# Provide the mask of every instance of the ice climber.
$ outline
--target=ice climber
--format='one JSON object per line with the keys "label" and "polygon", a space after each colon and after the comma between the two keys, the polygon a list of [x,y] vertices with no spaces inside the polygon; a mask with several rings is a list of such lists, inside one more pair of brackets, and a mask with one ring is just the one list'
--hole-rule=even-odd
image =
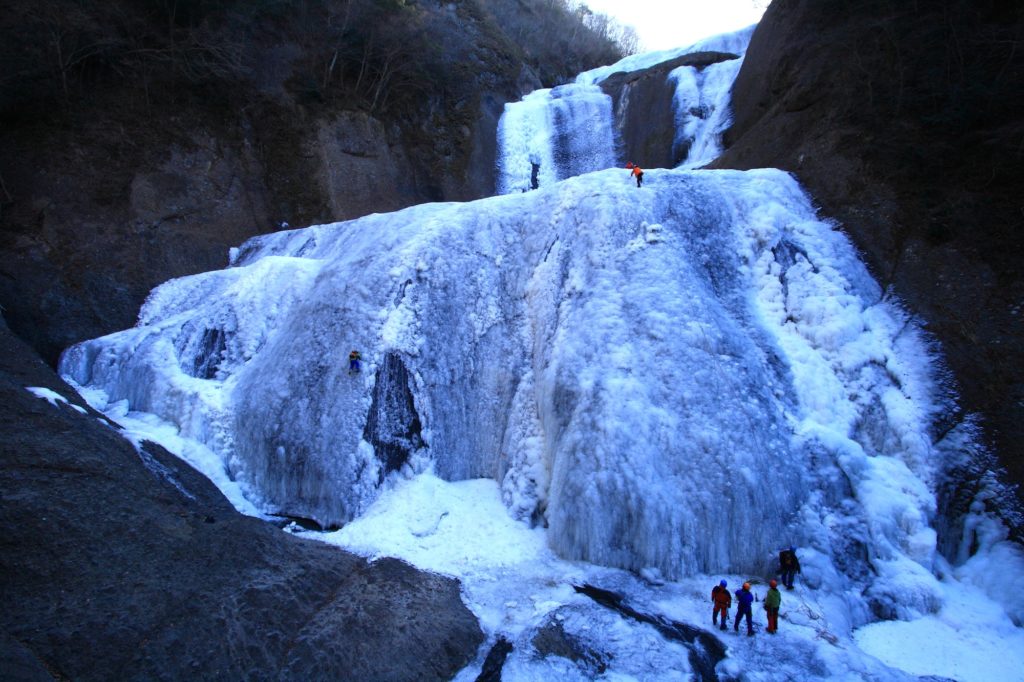
{"label": "ice climber", "polygon": [[357,350],[352,350],[349,354],[349,374],[360,372],[361,370],[360,364],[361,360],[361,353]]}
{"label": "ice climber", "polygon": [[731,606],[732,599],[730,594],[727,589],[727,580],[721,580],[719,584],[714,587],[711,594],[711,598],[714,604],[713,615],[713,624],[718,626],[718,615],[721,614],[721,619],[720,630],[727,630],[728,616],[728,611]]}
{"label": "ice climber", "polygon": [[788,590],[793,590],[795,575],[801,572],[801,567],[796,555],[795,547],[790,546],[787,550],[783,550],[779,552],[780,575],[782,582]]}
{"label": "ice climber", "polygon": [[781,594],[777,588],[777,581],[773,579],[769,581],[769,589],[765,597],[764,603],[767,614],[767,632],[773,634],[777,632],[778,626],[778,616],[781,603]]}
{"label": "ice climber", "polygon": [[640,167],[630,162],[626,167],[631,170],[631,175],[635,177],[638,189],[641,186],[644,173]]}
{"label": "ice climber", "polygon": [[744,615],[746,616],[747,630],[748,636],[753,636],[754,632],[752,624],[752,604],[754,599],[754,595],[750,590],[750,582],[745,582],[740,590],[736,590],[737,612],[734,624],[734,632],[738,633],[741,620]]}

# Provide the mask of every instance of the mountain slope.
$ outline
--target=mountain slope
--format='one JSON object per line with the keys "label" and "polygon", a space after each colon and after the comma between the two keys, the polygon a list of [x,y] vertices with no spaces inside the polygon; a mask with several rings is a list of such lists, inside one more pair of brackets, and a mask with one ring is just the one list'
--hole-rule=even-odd
{"label": "mountain slope", "polygon": [[[72,343],[130,325],[148,290],[167,279],[224,266],[229,248],[287,222],[296,225],[344,219],[428,201],[474,199],[494,193],[494,134],[503,104],[542,84],[618,58],[620,51],[607,35],[589,28],[561,2],[482,0],[441,3],[398,0],[329,0],[265,2],[181,0],[171,3],[67,3],[60,0],[14,0],[0,18],[0,59],[6,67],[0,90],[0,300],[10,327],[54,365],[60,351]],[[521,34],[523,19],[543,21],[544,30]]]}

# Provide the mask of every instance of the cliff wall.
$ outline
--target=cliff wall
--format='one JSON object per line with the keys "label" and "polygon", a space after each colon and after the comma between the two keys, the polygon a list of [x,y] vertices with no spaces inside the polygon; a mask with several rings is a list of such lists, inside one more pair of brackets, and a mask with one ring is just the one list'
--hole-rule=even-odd
{"label": "cliff wall", "polygon": [[836,218],[863,253],[875,276],[908,304],[940,343],[961,399],[961,410],[946,417],[936,439],[972,413],[982,414],[986,437],[1015,484],[1024,482],[1024,281],[1019,270],[1024,248],[1024,214],[1021,179],[1024,172],[1024,58],[1024,6],[996,2],[892,3],[879,0],[774,0],[756,30],[733,91],[734,125],[727,135],[727,151],[713,166],[742,169],[771,166],[793,172],[820,204],[822,214]]}

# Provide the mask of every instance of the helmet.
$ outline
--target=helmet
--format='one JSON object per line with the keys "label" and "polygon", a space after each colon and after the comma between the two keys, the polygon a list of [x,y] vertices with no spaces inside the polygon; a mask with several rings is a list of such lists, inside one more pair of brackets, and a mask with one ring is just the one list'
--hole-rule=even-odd
{"label": "helmet", "polygon": [[774,588],[777,586],[777,582],[775,579],[771,579],[773,580],[770,580],[769,585],[770,587]]}
{"label": "helmet", "polygon": [[752,585],[748,582],[744,582],[743,587],[743,589],[749,590],[751,586]]}
{"label": "helmet", "polygon": [[727,587],[727,581],[725,580],[721,580],[720,582],[720,586],[724,588],[725,587]]}
{"label": "helmet", "polygon": [[795,552],[795,548],[796,549],[794,546],[790,546],[789,549],[790,552]]}

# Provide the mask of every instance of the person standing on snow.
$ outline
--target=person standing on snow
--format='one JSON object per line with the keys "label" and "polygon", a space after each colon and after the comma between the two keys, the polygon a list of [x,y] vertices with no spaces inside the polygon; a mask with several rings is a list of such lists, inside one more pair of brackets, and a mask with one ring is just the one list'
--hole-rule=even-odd
{"label": "person standing on snow", "polygon": [[631,169],[631,175],[636,178],[637,188],[641,187],[644,173],[640,167],[636,165],[631,162],[629,162],[626,167],[627,169]]}
{"label": "person standing on snow", "polygon": [[734,632],[738,633],[741,620],[744,615],[746,616],[747,630],[748,636],[753,636],[754,632],[752,624],[752,604],[754,599],[754,595],[750,590],[750,582],[745,582],[740,590],[736,590],[736,600],[738,605],[736,618],[734,624]]}
{"label": "person standing on snow", "polygon": [[777,581],[773,579],[769,581],[769,589],[765,597],[764,603],[767,614],[767,632],[773,634],[777,632],[778,626],[778,616],[781,603],[781,594],[777,587]]}
{"label": "person standing on snow", "polygon": [[788,590],[793,590],[795,575],[801,572],[801,567],[796,555],[795,547],[790,546],[788,550],[784,550],[779,553],[780,575],[782,582]]}
{"label": "person standing on snow", "polygon": [[727,630],[728,616],[728,611],[731,606],[732,598],[727,589],[727,580],[721,580],[719,584],[714,587],[711,594],[711,598],[714,605],[713,612],[713,624],[718,626],[718,615],[721,614],[721,621],[720,630]]}
{"label": "person standing on snow", "polygon": [[352,350],[349,355],[349,373],[351,374],[360,372],[361,368],[360,369],[361,356],[360,352],[356,350]]}

